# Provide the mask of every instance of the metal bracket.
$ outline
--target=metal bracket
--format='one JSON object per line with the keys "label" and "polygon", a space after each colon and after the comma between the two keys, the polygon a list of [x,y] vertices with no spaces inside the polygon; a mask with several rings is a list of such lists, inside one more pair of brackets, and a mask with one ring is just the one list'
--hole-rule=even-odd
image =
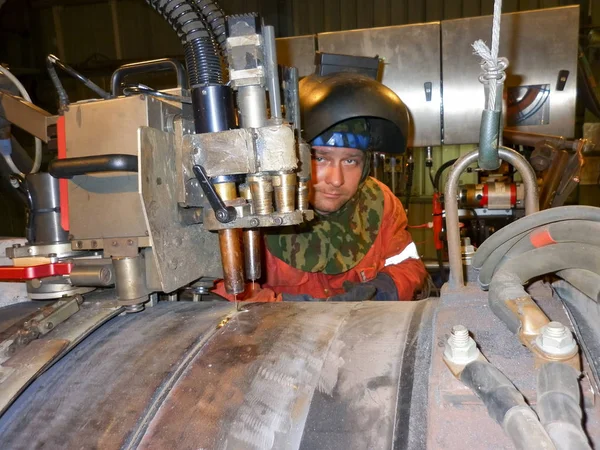
{"label": "metal bracket", "polygon": [[233,221],[237,218],[237,213],[235,208],[231,206],[226,206],[218,195],[208,177],[204,168],[200,165],[194,165],[193,170],[207,199],[212,207],[215,218],[221,223],[225,224]]}

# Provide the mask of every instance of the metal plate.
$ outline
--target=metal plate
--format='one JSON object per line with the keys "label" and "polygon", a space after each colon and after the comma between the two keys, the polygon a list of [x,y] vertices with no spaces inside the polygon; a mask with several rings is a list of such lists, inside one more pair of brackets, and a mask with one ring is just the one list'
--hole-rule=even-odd
{"label": "metal plate", "polygon": [[218,278],[222,278],[222,269],[217,235],[206,230],[200,225],[192,225],[186,226],[181,224],[177,204],[174,200],[177,187],[175,160],[172,156],[174,141],[174,134],[143,126],[140,130],[141,154],[140,172],[143,201],[148,217],[148,223],[155,261],[164,292],[171,292],[203,276]]}
{"label": "metal plate", "polygon": [[[318,47],[320,51],[361,56],[379,56],[385,63],[382,82],[396,93],[408,107],[411,116],[412,136],[408,143],[408,147],[432,146],[439,145],[441,137],[440,128],[441,103],[440,86],[440,22],[431,23],[318,34]],[[427,82],[432,82],[431,100],[427,101],[424,87]]]}
{"label": "metal plate", "polygon": [[277,61],[279,65],[298,68],[300,78],[314,73],[315,65],[316,35],[307,35],[301,36],[285,38],[280,38],[276,39]]}
{"label": "metal plate", "polygon": [[[73,104],[65,115],[67,157],[77,157],[117,153],[132,155],[139,155],[138,128],[144,126],[151,126],[162,130],[167,111],[174,113],[179,110],[168,104],[151,97],[137,96]],[[69,208],[70,232],[76,240],[118,237],[137,237],[146,235],[147,229],[137,174],[113,173],[75,176],[69,183]]]}
{"label": "metal plate", "polygon": [[[579,15],[579,6],[547,9],[502,15],[500,56],[508,57],[510,65],[507,71],[506,88],[537,85],[549,85],[550,91],[549,125],[518,126],[517,130],[574,137]],[[442,21],[442,63],[444,123],[444,144],[478,143],[481,115],[484,105],[484,87],[477,81],[481,71],[478,58],[473,53],[471,45],[476,39],[484,39],[490,46],[492,16]],[[569,70],[569,75],[563,91],[555,90],[560,70]]]}

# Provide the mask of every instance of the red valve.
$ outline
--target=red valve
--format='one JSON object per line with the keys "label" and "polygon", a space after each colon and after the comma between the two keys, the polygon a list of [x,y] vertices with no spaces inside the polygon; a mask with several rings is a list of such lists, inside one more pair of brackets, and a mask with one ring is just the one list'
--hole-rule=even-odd
{"label": "red valve", "polygon": [[32,266],[25,266],[21,267],[17,266],[0,266],[0,281],[23,281],[70,274],[73,267],[73,263],[68,262],[66,263],[55,263]]}

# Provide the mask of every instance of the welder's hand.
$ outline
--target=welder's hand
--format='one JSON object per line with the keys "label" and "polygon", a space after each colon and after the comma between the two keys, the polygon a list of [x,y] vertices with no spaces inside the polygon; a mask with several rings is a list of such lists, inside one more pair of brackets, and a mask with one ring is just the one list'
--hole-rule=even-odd
{"label": "welder's hand", "polygon": [[[384,273],[379,273],[376,278],[370,281],[361,283],[355,283],[348,281],[344,282],[343,286],[346,293],[330,298],[329,301],[354,301],[375,300],[398,300],[398,295],[396,286],[394,280],[388,275]],[[335,297],[340,297],[339,300]]]}
{"label": "welder's hand", "polygon": [[377,288],[372,284],[368,282],[362,283],[353,283],[348,281],[343,284],[346,293],[336,295],[328,298],[327,301],[333,302],[356,301],[362,301],[373,300],[377,292]]}

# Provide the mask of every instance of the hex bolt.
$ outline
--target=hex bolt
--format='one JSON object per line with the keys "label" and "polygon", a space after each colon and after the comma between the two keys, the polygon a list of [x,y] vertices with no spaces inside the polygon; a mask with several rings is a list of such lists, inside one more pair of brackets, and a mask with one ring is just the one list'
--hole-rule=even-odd
{"label": "hex bolt", "polygon": [[536,339],[536,343],[543,352],[553,356],[568,356],[577,351],[577,345],[570,330],[560,322],[553,321],[542,327],[540,335]]}
{"label": "hex bolt", "polygon": [[453,326],[451,334],[445,345],[444,356],[446,360],[454,364],[461,365],[465,365],[479,358],[480,353],[474,340],[470,337],[468,329],[462,325]]}

